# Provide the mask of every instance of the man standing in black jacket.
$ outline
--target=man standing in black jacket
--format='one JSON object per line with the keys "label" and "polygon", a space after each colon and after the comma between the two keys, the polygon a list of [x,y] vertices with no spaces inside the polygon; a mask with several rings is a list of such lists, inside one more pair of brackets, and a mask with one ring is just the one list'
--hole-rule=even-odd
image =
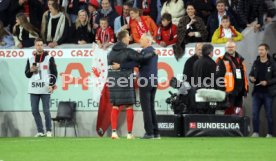
{"label": "man standing in black jacket", "polygon": [[[212,59],[213,55],[213,51],[214,47],[210,44],[204,44],[202,48],[202,57],[197,60],[193,66],[193,71],[194,77],[192,81],[192,86],[196,86],[198,88],[213,88],[215,87],[214,83],[215,83],[216,64],[214,60]],[[212,84],[213,81],[213,86]]]}
{"label": "man standing in black jacket", "polygon": [[266,44],[260,44],[258,48],[258,51],[259,55],[255,61],[252,67],[251,71],[249,75],[250,82],[254,83],[254,89],[252,93],[253,97],[252,103],[253,105],[253,137],[258,137],[259,135],[259,116],[260,110],[262,105],[264,105],[267,120],[268,130],[266,137],[272,137],[273,131],[273,109],[272,111],[273,103],[273,99],[275,95],[276,97],[276,65],[274,61],[270,56],[268,53],[269,51],[269,46]]}
{"label": "man standing in black jacket", "polygon": [[197,43],[195,46],[195,54],[186,61],[185,64],[183,74],[183,78],[184,80],[182,81],[186,81],[190,83],[191,85],[191,78],[194,76],[193,71],[193,66],[196,61],[202,56],[202,48],[203,44],[201,43]]}

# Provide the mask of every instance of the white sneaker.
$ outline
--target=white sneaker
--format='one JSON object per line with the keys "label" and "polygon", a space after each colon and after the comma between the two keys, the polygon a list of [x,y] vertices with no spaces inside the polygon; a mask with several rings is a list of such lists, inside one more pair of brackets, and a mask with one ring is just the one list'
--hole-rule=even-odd
{"label": "white sneaker", "polygon": [[135,139],[134,135],[130,133],[127,134],[127,139]]}
{"label": "white sneaker", "polygon": [[111,138],[114,139],[119,139],[117,132],[112,132],[112,134]]}
{"label": "white sneaker", "polygon": [[273,136],[271,134],[267,134],[266,137],[267,138],[272,138]]}
{"label": "white sneaker", "polygon": [[34,137],[44,137],[46,135],[42,133],[37,133]]}
{"label": "white sneaker", "polygon": [[47,131],[46,136],[47,137],[52,137],[52,132],[51,131]]}
{"label": "white sneaker", "polygon": [[252,137],[259,137],[259,133],[255,132],[252,134]]}

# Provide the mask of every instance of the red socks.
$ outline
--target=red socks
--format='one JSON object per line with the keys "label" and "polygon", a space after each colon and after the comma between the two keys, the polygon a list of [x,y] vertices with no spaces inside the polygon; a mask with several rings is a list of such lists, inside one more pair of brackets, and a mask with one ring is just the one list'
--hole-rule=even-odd
{"label": "red socks", "polygon": [[127,119],[126,117],[127,121],[127,127],[128,133],[131,133],[133,128],[134,113],[132,108],[128,108],[127,110],[126,108],[126,115]]}
{"label": "red socks", "polygon": [[[128,133],[131,133],[133,128],[134,113],[132,108],[128,108],[127,110],[126,108],[126,115],[127,123],[127,127]],[[111,116],[111,126],[113,131],[116,130],[117,130],[118,118],[119,113],[119,109],[113,108],[112,107]]]}
{"label": "red socks", "polygon": [[119,110],[120,109],[112,108],[111,115],[111,124],[112,130],[116,130],[117,128],[118,118]]}

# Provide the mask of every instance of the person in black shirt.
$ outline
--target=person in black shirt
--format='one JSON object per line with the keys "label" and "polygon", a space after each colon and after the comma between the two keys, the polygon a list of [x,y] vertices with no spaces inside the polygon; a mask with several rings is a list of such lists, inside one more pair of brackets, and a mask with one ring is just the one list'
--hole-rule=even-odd
{"label": "person in black shirt", "polygon": [[95,37],[93,33],[92,32],[92,28],[90,23],[89,22],[89,18],[86,10],[80,10],[78,13],[78,17],[74,26],[75,31],[74,34],[73,38],[73,42],[77,44],[84,44],[91,43],[93,42]]}
{"label": "person in black shirt", "polygon": [[65,13],[61,10],[61,8],[56,0],[48,0],[48,4],[49,10],[44,13],[42,20],[41,31],[41,35],[45,43],[46,41],[47,43],[47,45],[52,48],[56,47],[56,46],[67,42],[68,36],[70,35],[69,32],[69,28],[71,25],[69,19]]}
{"label": "person in black shirt", "polygon": [[195,54],[186,61],[185,64],[183,74],[183,78],[184,80],[182,81],[186,81],[190,83],[188,84],[191,84],[191,77],[193,77],[194,76],[193,71],[193,66],[196,61],[202,56],[202,48],[203,44],[201,43],[197,43],[195,47]]}
{"label": "person in black shirt", "polygon": [[16,16],[16,23],[13,29],[13,33],[15,37],[15,46],[19,47],[17,48],[29,47],[34,46],[34,40],[39,36],[37,30],[28,22],[27,18],[24,13],[18,13]]}
{"label": "person in black shirt", "polygon": [[267,119],[268,131],[266,137],[272,137],[273,129],[273,109],[272,111],[273,98],[276,94],[276,64],[274,60],[272,59],[268,53],[270,47],[266,44],[260,44],[258,48],[258,51],[259,55],[255,61],[252,67],[251,71],[249,75],[250,82],[254,83],[254,88],[252,93],[253,97],[252,103],[253,105],[253,137],[258,137],[259,135],[259,116],[260,110],[262,105],[264,105],[265,110]]}

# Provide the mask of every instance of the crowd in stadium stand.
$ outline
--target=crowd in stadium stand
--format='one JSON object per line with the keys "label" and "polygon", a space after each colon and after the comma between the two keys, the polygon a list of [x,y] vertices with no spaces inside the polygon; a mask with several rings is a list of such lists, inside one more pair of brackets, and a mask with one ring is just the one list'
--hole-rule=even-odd
{"label": "crowd in stadium stand", "polygon": [[48,46],[52,48],[58,45],[66,43],[84,44],[95,42],[102,48],[106,48],[116,41],[116,34],[122,30],[129,30],[133,43],[138,42],[142,34],[148,32],[152,35],[158,44],[163,47],[177,43],[174,47],[176,54],[183,52],[185,44],[192,42],[202,42],[223,43],[230,39],[236,41],[241,41],[243,37],[240,32],[247,27],[253,27],[256,32],[264,30],[264,23],[270,23],[275,15],[276,11],[274,0],[1,0],[0,5],[0,48],[14,47],[21,48],[30,47],[34,45],[34,38],[41,37]]}

